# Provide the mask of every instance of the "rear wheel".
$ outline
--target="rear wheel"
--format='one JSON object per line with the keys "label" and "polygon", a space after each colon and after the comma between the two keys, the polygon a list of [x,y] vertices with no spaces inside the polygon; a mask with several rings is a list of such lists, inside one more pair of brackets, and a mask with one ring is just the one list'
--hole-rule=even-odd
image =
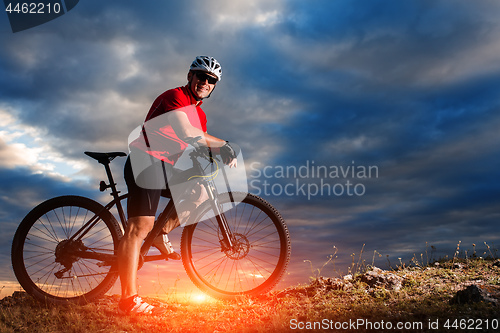
{"label": "rear wheel", "polygon": [[197,287],[214,297],[222,299],[230,299],[244,295],[257,295],[268,291],[276,285],[284,274],[290,258],[291,249],[289,232],[282,217],[274,207],[261,198],[251,194],[235,192],[230,194],[240,203],[235,204],[228,193],[221,194],[219,200],[223,207],[225,216],[233,236],[234,246],[230,249],[224,247],[222,237],[216,219],[213,215],[210,203],[206,202],[199,207],[196,214],[198,223],[187,226],[183,231],[181,242],[181,250],[183,263],[189,277]]}
{"label": "rear wheel", "polygon": [[[102,296],[112,287],[118,276],[115,261],[102,259],[113,258],[116,253],[119,240],[122,236],[122,231],[113,215],[98,203],[88,198],[76,196],[62,196],[45,201],[33,209],[21,222],[14,237],[11,256],[14,272],[19,282],[26,292],[41,301],[58,304],[69,302],[84,304]],[[71,236],[94,217],[96,217],[94,226],[79,239],[70,240]]]}

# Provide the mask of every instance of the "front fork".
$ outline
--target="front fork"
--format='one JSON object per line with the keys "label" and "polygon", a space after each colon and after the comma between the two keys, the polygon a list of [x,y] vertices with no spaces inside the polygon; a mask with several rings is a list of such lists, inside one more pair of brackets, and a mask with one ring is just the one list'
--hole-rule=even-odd
{"label": "front fork", "polygon": [[222,208],[221,204],[219,203],[218,194],[217,190],[215,186],[212,182],[208,181],[204,185],[209,197],[210,202],[212,210],[215,214],[219,229],[222,235],[221,246],[222,247],[221,251],[223,252],[232,249],[234,246],[234,239],[225,215]]}

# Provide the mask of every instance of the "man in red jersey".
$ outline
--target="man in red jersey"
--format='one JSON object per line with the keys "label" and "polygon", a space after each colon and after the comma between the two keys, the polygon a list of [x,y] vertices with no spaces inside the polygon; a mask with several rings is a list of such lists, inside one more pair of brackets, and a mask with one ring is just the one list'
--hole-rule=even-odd
{"label": "man in red jersey", "polygon": [[[120,313],[156,314],[161,310],[145,302],[138,296],[137,285],[137,271],[141,244],[153,227],[157,208],[162,191],[157,185],[165,182],[165,177],[169,178],[173,173],[173,167],[188,145],[186,142],[189,138],[202,137],[204,144],[220,153],[225,164],[235,168],[237,160],[235,152],[227,142],[206,133],[206,115],[201,108],[202,100],[210,96],[221,77],[221,66],[213,57],[199,56],[192,63],[187,76],[188,81],[187,85],[166,91],[156,98],[147,115],[141,134],[138,138],[130,143],[130,154],[125,165],[124,174],[129,193],[127,205],[128,224],[118,250],[119,270],[122,292],[119,308]],[[163,229],[163,233],[156,238],[153,244],[168,259],[180,260],[180,255],[174,252],[166,234],[179,225],[180,214],[186,215],[208,198],[202,186],[198,187],[191,195],[187,208],[182,212],[176,207],[179,218],[170,220]],[[160,161],[161,168],[140,167],[141,161],[152,161]]]}

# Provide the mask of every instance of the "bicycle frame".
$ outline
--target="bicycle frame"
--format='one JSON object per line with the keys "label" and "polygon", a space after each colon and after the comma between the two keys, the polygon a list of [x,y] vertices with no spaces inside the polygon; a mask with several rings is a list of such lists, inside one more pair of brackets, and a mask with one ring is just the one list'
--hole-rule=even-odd
{"label": "bicycle frame", "polygon": [[[195,151],[186,151],[187,162],[181,159],[176,167],[187,166],[187,170],[176,172],[169,179],[169,186],[172,197],[155,222],[137,254],[139,270],[146,261],[167,260],[170,256],[154,251],[148,252],[157,236],[166,225],[169,229],[177,224],[176,214],[183,228],[179,247],[183,266],[190,279],[200,290],[220,299],[234,299],[244,296],[260,295],[272,289],[282,277],[290,260],[291,243],[289,233],[284,220],[276,209],[265,200],[244,190],[235,191],[241,184],[239,177],[241,169],[233,172],[222,169],[219,156],[212,156],[207,148],[195,146]],[[26,292],[38,300],[55,304],[85,304],[101,297],[112,288],[119,276],[119,256],[120,240],[123,235],[123,229],[128,230],[132,226],[127,224],[124,199],[130,199],[129,194],[122,194],[117,190],[109,164],[115,157],[127,155],[121,152],[84,152],[105,166],[108,181],[100,181],[100,191],[110,189],[112,198],[105,206],[90,198],[77,195],[63,195],[46,200],[32,209],[21,222],[14,236],[11,254],[12,266],[17,279]],[[193,200],[196,195],[203,202],[194,210]],[[235,180],[230,189],[228,177]]]}
{"label": "bicycle frame", "polygon": [[[218,192],[213,180],[201,177],[197,183],[204,187],[209,197],[210,203],[220,229],[222,237],[221,244],[222,251],[233,248],[233,236],[218,200]],[[174,200],[171,198],[163,211],[155,222],[153,228],[142,244],[140,251],[141,262],[146,262],[165,259],[164,255],[146,255],[152,245],[154,240],[160,233],[166,223],[175,212]],[[105,168],[109,184],[101,181],[99,190],[103,191],[110,187],[113,199],[105,205],[103,209],[110,211],[115,205],[118,212],[119,218],[124,232],[127,226],[127,221],[121,201],[128,198],[128,194],[120,195],[120,191],[117,190],[109,164],[100,162]],[[204,158],[208,160],[212,163],[217,163],[210,153],[208,156],[196,149],[189,155],[194,166],[187,172],[202,175],[204,170],[197,158]],[[77,255],[83,258],[102,260],[104,265],[111,264],[117,260],[116,255],[83,251],[75,251]],[[70,241],[77,241],[83,238],[99,221],[99,213],[95,215],[70,237]],[[224,169],[222,168],[223,176],[227,179]]]}

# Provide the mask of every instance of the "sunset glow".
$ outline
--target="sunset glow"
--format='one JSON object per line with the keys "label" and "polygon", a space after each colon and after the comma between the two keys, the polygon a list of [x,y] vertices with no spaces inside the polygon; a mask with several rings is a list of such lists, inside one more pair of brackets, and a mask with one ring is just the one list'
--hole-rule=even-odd
{"label": "sunset glow", "polygon": [[200,293],[192,295],[191,300],[191,302],[196,303],[204,303],[212,300],[210,297],[204,294]]}
{"label": "sunset glow", "polygon": [[[95,288],[104,288],[91,296],[121,296],[122,288],[114,263],[125,224],[116,226],[112,218],[100,208],[112,200],[104,167],[83,152],[123,152],[109,164],[124,206],[127,192],[124,169],[131,131],[145,132],[144,120],[156,96],[169,89],[186,86],[193,57],[204,54],[217,58],[224,72],[212,96],[202,101],[209,134],[237,145],[245,161],[237,166],[246,179],[234,184],[225,179],[221,162],[216,181],[231,189],[217,205],[199,206],[193,227],[173,229],[167,236],[182,260],[165,260],[156,249],[143,256],[137,278],[139,295],[190,308],[214,308],[228,305],[217,299],[242,294],[279,292],[308,282],[313,278],[355,276],[355,268],[374,267],[387,269],[455,256],[498,257],[500,196],[500,1],[488,0],[421,1],[321,0],[129,1],[65,0],[52,3],[80,3],[60,17],[19,33],[11,31],[6,11],[0,15],[0,154],[0,254],[0,293],[4,297],[24,288],[30,290],[29,278],[42,291],[63,298],[84,295]],[[86,200],[85,207],[67,203],[42,211],[38,205],[69,196]],[[234,200],[237,187],[245,199],[258,196],[272,207],[261,208],[248,200]],[[119,224],[129,218],[114,208],[110,211]],[[170,199],[162,198],[156,216],[160,215]],[[87,225],[87,218],[98,215],[107,222],[93,221]],[[263,320],[259,312],[251,320]],[[192,180],[204,179],[198,172]],[[215,218],[222,209],[225,218]]]}

